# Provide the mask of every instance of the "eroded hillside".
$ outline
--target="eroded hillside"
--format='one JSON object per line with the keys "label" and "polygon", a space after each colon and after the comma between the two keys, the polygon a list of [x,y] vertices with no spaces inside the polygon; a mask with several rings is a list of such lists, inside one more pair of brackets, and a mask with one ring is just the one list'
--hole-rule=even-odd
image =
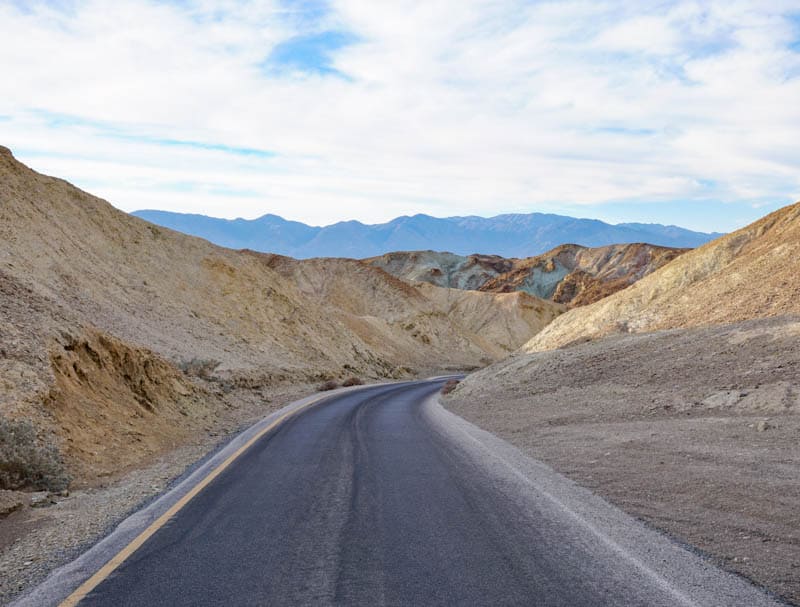
{"label": "eroded hillside", "polygon": [[800,313],[800,285],[797,260],[800,255],[800,202],[773,213],[742,229],[687,253],[623,291],[581,309],[573,310],[559,318],[524,346],[526,351],[537,351],[560,347],[578,340],[587,340],[615,333],[637,333],[669,328],[689,327]]}
{"label": "eroded hillside", "polygon": [[547,253],[534,257],[520,259],[478,254],[466,256],[428,251],[391,253],[365,261],[403,279],[430,283],[442,287],[500,293],[522,292],[572,307],[587,305],[625,288],[668,263],[683,253],[686,249],[674,249],[645,244],[627,244],[590,248],[570,244],[560,246]]}
{"label": "eroded hillside", "polygon": [[[73,474],[84,483],[111,475],[188,440],[196,432],[213,430],[232,401],[231,391],[243,387],[259,390],[287,382],[306,383],[356,374],[365,378],[398,377],[482,366],[511,352],[562,311],[561,306],[534,298],[489,294],[450,294],[448,289],[419,288],[359,261],[328,259],[305,262],[220,248],[203,240],[158,227],[128,215],[59,179],[43,176],[16,161],[8,150],[0,147],[0,290],[2,346],[0,353],[0,415],[33,419],[41,431],[56,436]],[[178,369],[212,371],[216,383],[201,382]]]}

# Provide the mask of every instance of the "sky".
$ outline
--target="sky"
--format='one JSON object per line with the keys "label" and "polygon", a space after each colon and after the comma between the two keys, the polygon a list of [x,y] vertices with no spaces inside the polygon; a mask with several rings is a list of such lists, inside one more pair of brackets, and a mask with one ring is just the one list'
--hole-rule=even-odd
{"label": "sky", "polygon": [[800,0],[714,1],[330,0],[171,0],[0,0],[0,142],[37,171],[62,177],[126,210],[157,209],[250,219],[269,212],[318,226],[349,218],[374,223],[409,214],[490,216],[510,212],[552,212],[616,222],[637,221],[675,224],[704,231],[729,231],[800,198]]}

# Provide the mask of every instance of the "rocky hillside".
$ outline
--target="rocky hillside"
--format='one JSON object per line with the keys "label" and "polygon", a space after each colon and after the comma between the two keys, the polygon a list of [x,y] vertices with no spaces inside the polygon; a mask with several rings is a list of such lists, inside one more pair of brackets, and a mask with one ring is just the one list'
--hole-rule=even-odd
{"label": "rocky hillside", "polygon": [[580,340],[588,340],[614,333],[637,333],[669,328],[689,327],[800,313],[800,273],[797,268],[800,255],[800,202],[773,213],[742,229],[687,253],[623,291],[585,308],[573,310],[559,318],[524,346],[526,351],[537,351],[555,348]]}
{"label": "rocky hillside", "polygon": [[[316,260],[305,262],[226,249],[137,219],[61,180],[41,175],[16,161],[8,149],[0,148],[0,357],[0,417],[33,419],[41,433],[54,436],[67,458],[72,474],[88,484],[188,440],[195,430],[210,430],[221,407],[232,406],[227,394],[238,386],[264,387],[283,382],[315,382],[332,376],[396,377],[483,365],[516,348],[563,310],[559,305],[535,299],[480,293],[465,302],[461,293],[415,287],[367,264],[345,260]],[[211,386],[190,376],[212,376],[218,381]]]}
{"label": "rocky hillside", "polygon": [[681,255],[686,249],[667,248],[646,244],[625,244],[591,248],[567,243],[542,255],[523,259],[484,255],[459,256],[454,254],[429,251],[388,253],[365,261],[405,280],[422,281],[442,287],[500,293],[522,292],[572,307],[587,305],[625,288]]}

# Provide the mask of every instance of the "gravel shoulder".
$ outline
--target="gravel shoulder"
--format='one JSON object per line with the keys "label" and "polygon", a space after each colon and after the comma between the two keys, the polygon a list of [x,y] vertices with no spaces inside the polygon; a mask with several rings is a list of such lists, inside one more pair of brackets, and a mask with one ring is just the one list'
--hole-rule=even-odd
{"label": "gravel shoulder", "polygon": [[800,323],[794,316],[714,327],[615,337],[542,353],[518,355],[471,375],[443,402],[449,410],[506,440],[637,517],[708,555],[717,565],[746,577],[796,605],[800,603],[800,529],[797,524],[800,498]]}

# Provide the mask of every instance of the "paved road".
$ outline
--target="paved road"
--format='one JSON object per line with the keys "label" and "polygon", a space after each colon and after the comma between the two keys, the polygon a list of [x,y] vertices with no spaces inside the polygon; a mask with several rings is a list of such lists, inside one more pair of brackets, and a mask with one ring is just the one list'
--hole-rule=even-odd
{"label": "paved road", "polygon": [[[553,497],[553,489],[538,489],[521,477],[493,475],[477,463],[475,454],[431,421],[429,397],[441,387],[440,380],[370,388],[333,397],[330,402],[307,409],[269,433],[207,487],[84,600],[81,605],[147,606],[156,605],[522,605],[567,606],[712,604],[692,599],[691,588],[707,582],[690,582],[688,590],[673,586],[669,578],[683,575],[658,555],[650,561],[664,561],[664,576],[571,511]],[[731,592],[730,577],[720,583]],[[657,534],[639,528],[637,533]]]}

